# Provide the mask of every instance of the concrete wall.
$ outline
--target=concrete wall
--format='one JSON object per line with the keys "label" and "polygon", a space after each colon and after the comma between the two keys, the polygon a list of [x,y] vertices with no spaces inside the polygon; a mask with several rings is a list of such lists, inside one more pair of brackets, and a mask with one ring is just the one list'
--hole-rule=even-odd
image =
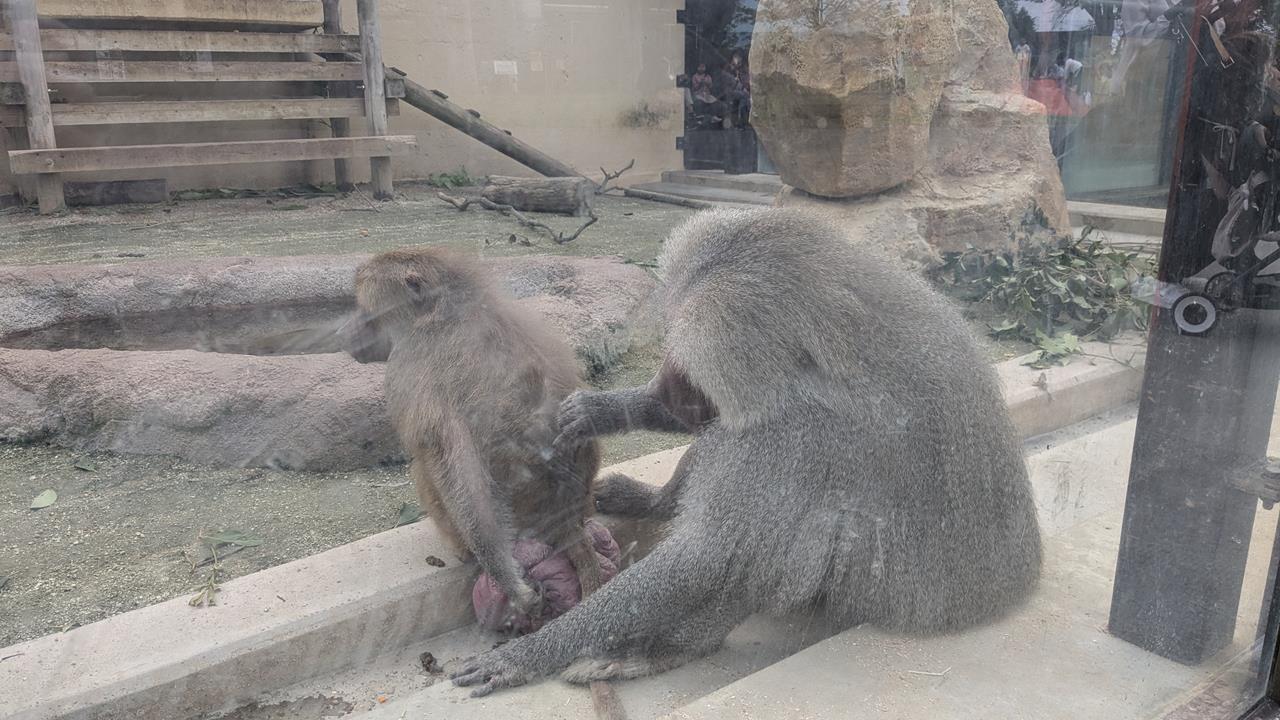
{"label": "concrete wall", "polygon": [[[683,28],[674,21],[682,0],[382,0],[380,7],[386,64],[401,68],[414,81],[442,92],[523,140],[583,170],[620,167],[635,157],[637,167],[623,178],[635,182],[682,165],[674,140],[682,132],[681,97],[674,87],[674,77],[683,71]],[[417,135],[420,155],[396,161],[396,178],[419,178],[464,168],[471,174],[533,174],[503,156],[403,103],[400,116],[391,118],[391,133]],[[132,144],[325,135],[326,129],[310,122],[60,128],[59,145]],[[331,180],[332,163],[316,162],[134,171],[90,176],[69,176],[68,180],[168,177],[171,190],[196,187],[266,187]],[[644,102],[663,116],[643,127],[628,126],[623,116]],[[345,30],[357,28],[354,0],[342,0]],[[0,196],[14,190],[6,163],[0,163]],[[358,179],[367,179],[367,163],[357,162]],[[352,132],[361,132],[361,122],[355,120]],[[11,136],[0,141],[14,146]]]}

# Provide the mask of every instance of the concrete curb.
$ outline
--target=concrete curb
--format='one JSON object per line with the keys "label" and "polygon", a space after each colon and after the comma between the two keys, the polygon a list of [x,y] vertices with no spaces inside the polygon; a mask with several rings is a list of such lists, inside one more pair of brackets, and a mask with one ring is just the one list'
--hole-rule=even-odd
{"label": "concrete curb", "polygon": [[1067,201],[1067,207],[1071,224],[1077,226],[1089,225],[1102,230],[1157,237],[1162,236],[1166,212],[1164,209],[1138,207],[1078,201]]}
{"label": "concrete curb", "polygon": [[[385,532],[302,559],[222,583],[215,608],[190,608],[186,596],[119,615],[84,627],[18,644],[0,651],[0,717],[14,720],[89,719],[177,720],[241,705],[267,692],[360,663],[473,622],[470,592],[478,568],[459,563],[431,522],[422,522]],[[610,468],[652,481],[666,481],[683,449],[658,453]],[[607,523],[623,547],[636,540],[635,554],[644,554],[657,534],[656,527],[608,518]],[[446,561],[441,569],[423,561],[429,554]]]}
{"label": "concrete curb", "polygon": [[1140,394],[1145,357],[1144,337],[1136,335],[1122,337],[1111,343],[1091,342],[1083,344],[1084,357],[1075,359],[1067,365],[1040,370],[1029,367],[1025,364],[1030,355],[997,364],[996,370],[1004,389],[1011,416],[1021,436],[1027,438],[1056,430],[1107,410],[1136,400]]}
{"label": "concrete curb", "polygon": [[[45,720],[49,718],[171,720],[234,707],[265,693],[350,666],[471,623],[469,594],[476,566],[458,564],[431,523],[420,523],[386,532],[312,556],[224,583],[216,609],[192,609],[180,598],[1,650],[0,679],[0,719]],[[1022,357],[996,366],[1016,424],[1023,438],[1043,433],[1132,401],[1140,391],[1143,351],[1138,338],[1115,344],[1087,343],[1087,357],[1044,371],[1025,367]],[[657,484],[665,482],[684,450],[678,447],[609,468]],[[637,554],[644,554],[658,529],[608,519],[621,544],[638,541]],[[429,554],[445,559],[449,566],[437,569],[422,561]]]}

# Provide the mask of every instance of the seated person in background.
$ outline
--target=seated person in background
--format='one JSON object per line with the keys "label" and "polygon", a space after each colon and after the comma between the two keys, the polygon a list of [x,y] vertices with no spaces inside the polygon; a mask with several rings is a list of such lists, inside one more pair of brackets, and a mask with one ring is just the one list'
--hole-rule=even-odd
{"label": "seated person in background", "polygon": [[712,76],[708,73],[707,68],[705,63],[699,63],[696,73],[692,77],[692,92],[695,99],[704,103],[716,103],[718,100],[712,91],[713,81]]}

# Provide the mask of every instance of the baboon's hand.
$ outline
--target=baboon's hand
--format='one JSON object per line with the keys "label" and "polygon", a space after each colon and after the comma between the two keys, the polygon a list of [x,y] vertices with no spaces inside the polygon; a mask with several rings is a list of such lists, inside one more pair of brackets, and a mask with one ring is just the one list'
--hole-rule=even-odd
{"label": "baboon's hand", "polygon": [[525,684],[540,674],[537,670],[539,666],[535,659],[522,652],[523,642],[516,640],[463,662],[461,669],[451,674],[451,679],[455,685],[462,687],[480,685],[471,692],[471,697],[483,697],[500,688],[514,687]]}
{"label": "baboon's hand", "polygon": [[606,434],[616,429],[610,426],[614,408],[614,401],[607,393],[601,392],[579,390],[568,396],[560,405],[558,420],[560,432],[554,443],[561,448],[575,447],[597,436]]}

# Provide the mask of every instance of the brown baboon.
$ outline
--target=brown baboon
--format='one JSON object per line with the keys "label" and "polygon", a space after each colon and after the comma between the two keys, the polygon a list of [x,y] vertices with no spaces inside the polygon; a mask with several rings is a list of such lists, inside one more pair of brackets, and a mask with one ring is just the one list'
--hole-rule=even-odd
{"label": "brown baboon", "polygon": [[597,507],[620,515],[672,517],[671,530],[652,552],[563,616],[534,633],[465,662],[452,679],[482,695],[556,671],[576,682],[658,673],[718,649],[728,633],[751,613],[823,610],[843,624],[869,623],[909,633],[945,632],[993,619],[1025,598],[1038,583],[1041,560],[1040,535],[1021,447],[994,377],[957,312],[927,285],[869,247],[852,245],[837,228],[796,209],[703,212],[670,235],[659,262],[666,329],[664,365],[650,385],[620,392],[576,392],[561,407],[562,445],[638,427],[694,433],[692,445],[667,485],[659,491],[620,475],[603,480],[597,492]]}
{"label": "brown baboon", "polygon": [[392,422],[412,463],[410,469],[424,510],[464,555],[470,551],[510,599],[513,610],[536,612],[539,596],[510,552],[517,533],[527,533],[557,547],[565,548],[579,575],[584,596],[600,585],[600,565],[582,524],[591,513],[591,487],[599,462],[599,447],[592,441],[560,451],[553,449],[559,404],[579,386],[578,365],[570,348],[537,316],[519,307],[487,278],[483,270],[460,255],[436,248],[400,249],[379,255],[358,268],[355,287],[357,309],[350,338],[350,352],[359,362],[386,361],[386,395]]}

